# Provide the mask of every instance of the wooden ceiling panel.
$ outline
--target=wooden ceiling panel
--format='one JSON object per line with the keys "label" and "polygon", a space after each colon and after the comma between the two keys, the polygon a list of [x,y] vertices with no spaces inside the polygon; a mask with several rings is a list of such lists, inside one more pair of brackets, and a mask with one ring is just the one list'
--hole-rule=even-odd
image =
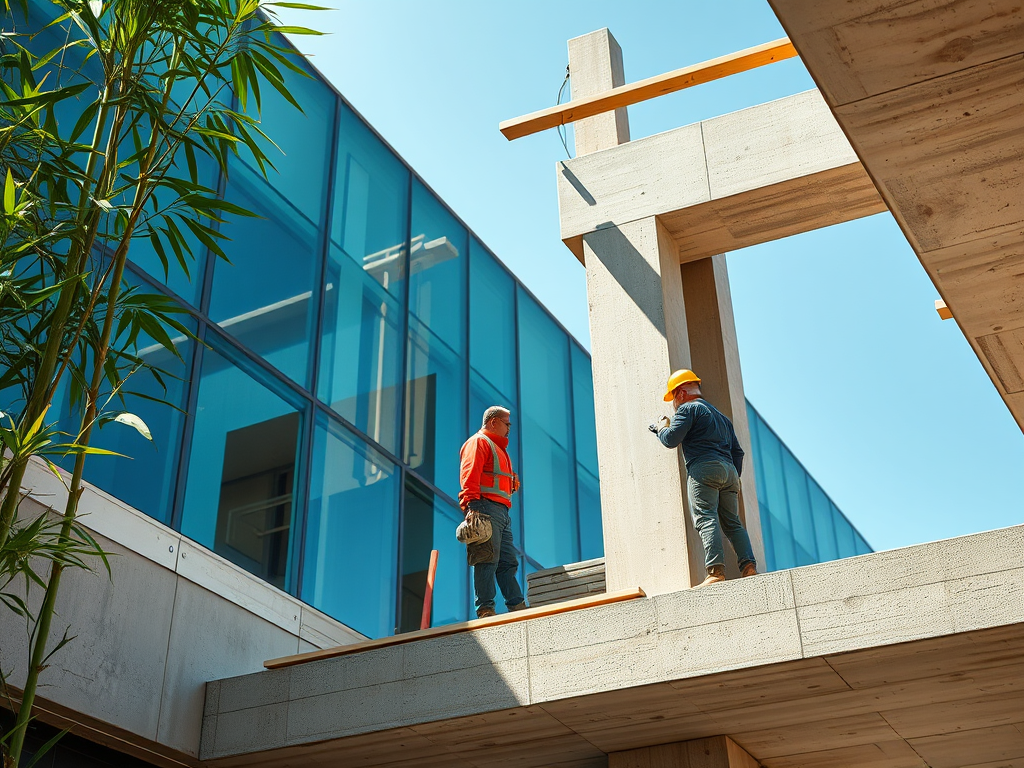
{"label": "wooden ceiling panel", "polygon": [[766,758],[761,761],[765,768],[929,768],[923,759],[904,740],[897,740],[794,755]]}
{"label": "wooden ceiling panel", "polygon": [[932,768],[961,768],[967,765],[990,762],[997,762],[1024,758],[1024,722],[1012,725],[1004,725],[908,740],[910,744]]}
{"label": "wooden ceiling panel", "polygon": [[916,82],[936,78],[1024,51],[1024,16],[1019,7],[998,8],[986,0],[961,0],[953,4],[943,0],[851,0],[841,3],[824,3],[819,0],[768,0],[782,20],[803,58],[816,62],[829,61],[831,66],[814,68],[812,72],[832,105],[843,104],[903,87]]}

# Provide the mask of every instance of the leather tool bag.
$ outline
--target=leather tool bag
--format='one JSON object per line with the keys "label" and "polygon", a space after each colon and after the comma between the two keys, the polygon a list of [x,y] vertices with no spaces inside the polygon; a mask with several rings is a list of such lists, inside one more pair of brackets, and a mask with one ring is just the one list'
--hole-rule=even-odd
{"label": "leather tool bag", "polygon": [[474,544],[489,540],[492,535],[492,526],[488,517],[470,509],[463,522],[458,525],[456,532],[456,537],[459,542],[467,545]]}

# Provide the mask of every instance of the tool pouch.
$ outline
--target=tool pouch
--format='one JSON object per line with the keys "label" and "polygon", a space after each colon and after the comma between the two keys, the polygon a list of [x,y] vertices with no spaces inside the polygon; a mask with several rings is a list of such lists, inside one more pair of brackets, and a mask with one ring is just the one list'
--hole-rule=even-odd
{"label": "tool pouch", "polygon": [[469,566],[473,566],[494,561],[494,547],[491,538],[483,541],[467,545],[467,561]]}

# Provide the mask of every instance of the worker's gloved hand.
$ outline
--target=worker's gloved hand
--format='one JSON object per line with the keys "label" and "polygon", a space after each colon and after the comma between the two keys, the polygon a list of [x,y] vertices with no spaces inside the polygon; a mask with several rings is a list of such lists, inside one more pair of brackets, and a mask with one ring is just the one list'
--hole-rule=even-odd
{"label": "worker's gloved hand", "polygon": [[649,431],[656,435],[659,433],[659,426],[656,424],[650,424],[648,427]]}

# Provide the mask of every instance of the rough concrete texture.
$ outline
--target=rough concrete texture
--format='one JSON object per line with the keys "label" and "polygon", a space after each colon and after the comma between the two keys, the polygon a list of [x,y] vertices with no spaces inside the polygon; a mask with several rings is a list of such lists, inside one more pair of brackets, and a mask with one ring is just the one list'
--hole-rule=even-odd
{"label": "rough concrete texture", "polygon": [[691,366],[679,267],[672,240],[653,217],[587,234],[584,239],[591,335],[595,408],[603,416],[596,421],[607,588],[611,591],[641,586],[651,595],[690,587],[690,573],[677,565],[687,561],[687,514],[684,507],[685,475],[679,451],[668,451],[645,427],[672,410],[660,401],[669,371]]}
{"label": "rough concrete texture", "polygon": [[[850,729],[850,717],[872,718],[878,707],[913,707],[922,694],[908,684],[884,697],[848,699],[851,688],[887,682],[902,672],[911,678],[959,669],[982,669],[970,652],[944,650],[964,632],[1024,624],[1024,526],[996,531],[620,603],[240,677],[211,684],[201,758],[234,764],[272,764],[274,752],[256,759],[255,751],[289,748],[298,757],[304,746],[315,742],[326,760],[330,740],[402,727],[418,729],[435,722],[431,732],[440,735],[447,720],[548,713],[605,751],[665,742],[742,730],[745,740],[736,739],[756,757],[787,754],[795,740],[817,739],[822,750],[866,743]],[[813,719],[847,718],[832,729],[785,731],[773,727],[778,708],[765,703],[762,688],[777,696],[823,696],[805,708]],[[934,642],[946,635],[941,651],[911,646],[900,663],[866,663],[848,652],[877,652],[908,641]],[[613,721],[607,703],[588,713],[588,698],[614,694],[633,700],[628,721]],[[943,690],[986,684],[977,670],[972,677],[954,673]],[[743,683],[732,689],[715,679],[701,694],[702,678],[728,672]],[[743,717],[717,721],[713,711],[745,706]],[[901,737],[880,724],[869,736],[898,741]],[[686,705],[676,717],[638,715],[644,711],[668,713]],[[693,694],[670,699],[673,686]],[[849,682],[835,676],[845,663]],[[903,645],[884,652],[897,658]],[[493,764],[477,754],[475,765]]]}
{"label": "rough concrete texture", "polygon": [[769,0],[775,12],[915,252],[1018,424],[1024,429],[1024,279],[1024,134],[1021,113],[1024,60],[1024,17],[1019,0],[967,0],[953,4],[921,0],[892,3],[864,0],[824,4],[810,0]]}
{"label": "rough concrete texture", "polygon": [[[52,711],[92,729],[90,737],[117,746],[125,741],[152,752],[146,759],[194,763],[199,751],[206,682],[259,669],[266,658],[358,641],[365,638],[95,488],[87,487],[80,503],[81,521],[95,533],[102,547],[111,554],[111,578],[101,569],[93,573],[69,569],[63,577],[52,641],[55,645],[66,627],[75,639],[55,655],[41,681],[39,694]],[[24,623],[6,612],[0,615],[0,665],[14,687],[23,686],[28,654],[28,641]],[[51,472],[32,464],[24,485],[31,492],[22,509],[40,514],[47,507],[62,508],[67,493]],[[37,605],[42,593],[35,589],[33,599]]]}
{"label": "rough concrete texture", "polygon": [[556,173],[562,239],[582,261],[581,235],[657,215],[679,242],[681,261],[693,260],[883,211],[885,207],[819,92],[809,91],[558,163]]}
{"label": "rough concrete texture", "polygon": [[[600,93],[625,84],[622,50],[608,29],[604,29],[568,40],[568,51],[571,95],[573,99],[580,99]],[[629,127],[626,107],[578,121],[573,126],[575,151],[579,156],[628,142],[629,138]]]}

